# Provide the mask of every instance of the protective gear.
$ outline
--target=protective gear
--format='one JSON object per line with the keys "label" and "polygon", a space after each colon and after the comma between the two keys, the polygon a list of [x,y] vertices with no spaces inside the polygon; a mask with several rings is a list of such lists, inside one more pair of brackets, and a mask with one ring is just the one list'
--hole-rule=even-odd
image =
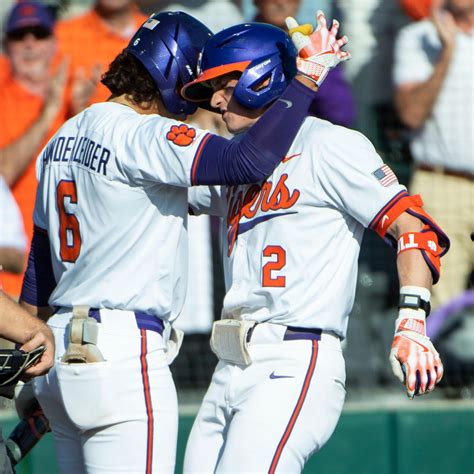
{"label": "protective gear", "polygon": [[181,87],[196,78],[196,69],[198,56],[207,40],[212,36],[212,32],[203,24],[188,14],[181,12],[163,12],[158,14],[154,14],[144,23],[131,40],[126,50],[138,59],[150,74],[160,93],[164,104],[169,111],[178,115],[186,115],[194,113],[198,107],[188,103],[179,96]]}
{"label": "protective gear", "polygon": [[45,350],[45,346],[40,346],[32,351],[26,352],[16,349],[6,349],[0,350],[0,387],[5,387],[15,385],[23,374],[25,370],[34,364]]}
{"label": "protective gear", "polygon": [[320,9],[317,13],[317,29],[313,32],[312,25],[306,24],[300,26],[294,18],[290,17],[286,18],[286,24],[289,30],[289,34],[298,52],[297,61],[297,66],[298,72],[314,82],[319,87],[326,77],[330,70],[337,66],[341,62],[350,59],[350,53],[340,50],[348,41],[347,36],[337,39],[339,24],[338,20],[333,20],[332,26],[331,30],[328,30],[326,18],[323,12]]}
{"label": "protective gear", "polygon": [[439,246],[437,234],[431,230],[430,226],[425,225],[420,232],[408,232],[401,235],[398,240],[397,255],[405,251],[416,249],[421,251],[422,255],[432,274],[434,285],[439,280],[441,263],[440,260],[440,255],[443,249]]}
{"label": "protective gear", "polygon": [[425,224],[421,232],[417,236],[421,244],[419,248],[422,253],[424,259],[432,274],[434,285],[439,280],[440,274],[440,258],[446,254],[450,246],[450,242],[448,237],[431,216],[424,211],[423,207],[423,202],[420,195],[410,196],[405,191],[396,195],[377,215],[368,226],[374,230],[391,246],[398,249],[398,254],[401,251],[408,250],[414,247],[407,247],[407,242],[410,246],[409,236],[404,235],[399,238],[403,240],[397,242],[387,231],[394,221],[404,212],[406,212],[418,218]]}
{"label": "protective gear", "polygon": [[183,88],[182,93],[188,101],[205,103],[209,101],[212,96],[212,89],[205,83],[209,80],[231,72],[241,72],[242,74],[233,92],[233,97],[242,105],[251,109],[256,109],[266,106],[279,97],[296,73],[296,50],[287,34],[283,30],[271,25],[256,23],[246,23],[233,26],[218,33],[207,42],[198,65],[198,78]]}
{"label": "protective gear", "polygon": [[61,361],[68,364],[75,363],[86,363],[103,362],[105,359],[97,346],[98,334],[98,325],[97,320],[89,316],[90,307],[86,306],[74,306],[72,316],[68,328],[68,343],[66,353],[61,357]]}

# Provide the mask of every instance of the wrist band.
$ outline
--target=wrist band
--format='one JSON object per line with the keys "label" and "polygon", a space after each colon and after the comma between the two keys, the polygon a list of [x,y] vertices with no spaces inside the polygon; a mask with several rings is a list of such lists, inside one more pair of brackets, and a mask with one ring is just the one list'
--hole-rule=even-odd
{"label": "wrist band", "polygon": [[420,309],[425,311],[427,317],[430,313],[431,309],[431,305],[429,301],[424,300],[418,295],[406,294],[402,294],[404,295],[400,295],[398,307],[400,309],[405,308],[417,310]]}
{"label": "wrist band", "polygon": [[406,309],[420,310],[420,309],[424,311],[427,317],[430,313],[431,309],[430,300],[430,292],[427,288],[412,286],[405,286],[400,289],[400,294],[398,308],[401,309],[408,308]]}

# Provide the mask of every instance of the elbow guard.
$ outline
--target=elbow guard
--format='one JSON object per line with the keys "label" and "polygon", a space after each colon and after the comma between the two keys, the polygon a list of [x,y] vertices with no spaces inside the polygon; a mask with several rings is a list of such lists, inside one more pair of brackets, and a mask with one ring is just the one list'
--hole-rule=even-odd
{"label": "elbow guard", "polygon": [[[434,285],[439,280],[440,272],[440,257],[446,254],[449,249],[450,243],[449,238],[429,214],[422,209],[423,203],[420,195],[410,196],[405,190],[395,196],[377,215],[371,223],[369,227],[376,231],[388,244],[397,249],[398,254],[407,250],[417,249],[421,251],[424,259],[431,271]],[[391,225],[404,211],[418,218],[425,224],[420,232],[411,232],[404,234],[397,240],[386,232]]]}
{"label": "elbow guard", "polygon": [[439,244],[437,233],[432,230],[429,225],[425,225],[420,232],[409,232],[401,235],[398,240],[397,249],[397,255],[405,251],[410,250],[417,249],[421,251],[422,255],[432,274],[433,280],[433,284],[436,284],[439,279],[441,262],[440,261],[440,257],[443,251]]}

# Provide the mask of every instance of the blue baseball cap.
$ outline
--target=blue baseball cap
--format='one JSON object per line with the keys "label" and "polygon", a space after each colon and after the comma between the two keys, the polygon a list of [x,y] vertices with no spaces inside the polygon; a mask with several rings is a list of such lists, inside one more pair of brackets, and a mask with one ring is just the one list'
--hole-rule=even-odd
{"label": "blue baseball cap", "polygon": [[51,10],[45,5],[36,1],[22,1],[15,5],[8,16],[6,24],[6,33],[8,34],[21,29],[31,27],[41,27],[46,29],[51,32],[53,31],[55,20]]}

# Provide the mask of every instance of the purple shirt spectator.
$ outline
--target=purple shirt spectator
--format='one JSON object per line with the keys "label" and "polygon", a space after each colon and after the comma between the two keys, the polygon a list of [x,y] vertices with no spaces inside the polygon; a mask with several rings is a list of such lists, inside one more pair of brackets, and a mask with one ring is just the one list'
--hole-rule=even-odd
{"label": "purple shirt spectator", "polygon": [[310,110],[313,115],[319,118],[330,121],[334,124],[350,127],[353,125],[356,113],[355,104],[350,86],[344,76],[341,66],[340,65],[330,72],[328,77],[319,90],[313,103]]}

